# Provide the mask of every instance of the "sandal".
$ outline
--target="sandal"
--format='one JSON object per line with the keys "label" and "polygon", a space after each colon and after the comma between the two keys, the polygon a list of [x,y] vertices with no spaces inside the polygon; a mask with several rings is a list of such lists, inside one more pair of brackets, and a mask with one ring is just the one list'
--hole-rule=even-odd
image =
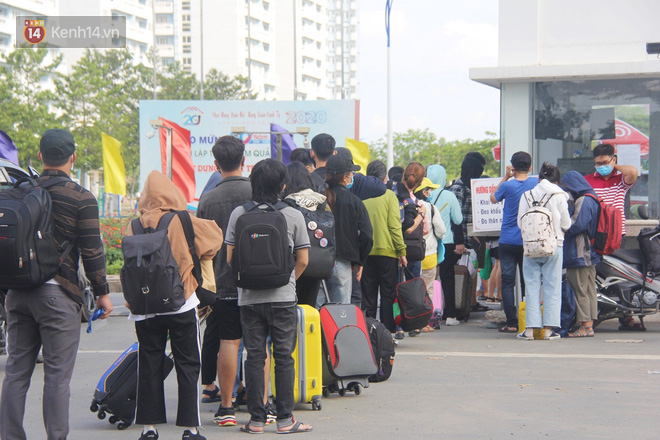
{"label": "sandal", "polygon": [[575,332],[567,334],[569,338],[590,337],[594,337],[594,332],[593,327],[590,327],[580,326]]}
{"label": "sandal", "polygon": [[518,328],[516,327],[510,327],[505,325],[498,330],[499,332],[508,333],[516,333],[518,332]]}
{"label": "sandal", "polygon": [[476,305],[471,306],[471,311],[474,312],[483,312],[491,310],[489,307],[483,306],[479,304],[474,304]]}
{"label": "sandal", "polygon": [[261,431],[257,430],[256,430],[252,427],[250,422],[249,422],[245,425],[240,427],[240,431],[243,432],[245,432],[251,434],[263,434],[264,432],[263,428]]}
{"label": "sandal", "polygon": [[427,327],[422,328],[422,333],[427,333],[434,332],[435,330],[434,328],[429,325],[425,326]]}
{"label": "sandal", "polygon": [[634,321],[634,318],[630,317],[629,317],[624,320],[624,322],[619,326],[618,330],[635,331],[645,331],[646,329],[642,324]]}
{"label": "sandal", "polygon": [[203,390],[202,394],[203,398],[201,399],[202,403],[208,403],[217,402],[221,401],[220,390],[217,384],[214,390]]}
{"label": "sandal", "polygon": [[310,432],[312,431],[312,427],[308,425],[310,427],[308,428],[302,428],[302,423],[298,421],[296,421],[292,426],[286,429],[282,430],[281,431],[278,427],[277,433],[280,434],[302,433],[306,432]]}

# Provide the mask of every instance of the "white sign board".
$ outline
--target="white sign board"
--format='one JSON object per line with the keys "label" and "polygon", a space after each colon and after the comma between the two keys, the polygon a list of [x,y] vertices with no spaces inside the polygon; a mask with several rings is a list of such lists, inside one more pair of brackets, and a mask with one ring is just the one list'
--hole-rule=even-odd
{"label": "white sign board", "polygon": [[502,217],[503,203],[492,204],[489,198],[495,191],[502,178],[496,178],[471,179],[472,211],[472,218],[473,232],[483,232],[500,231],[502,224]]}

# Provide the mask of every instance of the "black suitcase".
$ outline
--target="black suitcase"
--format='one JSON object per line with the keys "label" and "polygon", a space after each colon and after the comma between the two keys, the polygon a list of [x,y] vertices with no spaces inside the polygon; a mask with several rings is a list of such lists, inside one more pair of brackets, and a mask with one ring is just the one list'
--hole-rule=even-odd
{"label": "black suitcase", "polygon": [[426,292],[426,286],[424,280],[419,277],[412,277],[412,274],[406,269],[409,279],[396,285],[396,296],[400,311],[401,318],[400,325],[404,331],[410,331],[426,327],[429,323],[433,310],[433,306],[431,301]]}
{"label": "black suitcase", "polygon": [[472,280],[467,266],[459,265],[454,265],[455,281],[455,301],[456,319],[461,320],[468,321],[471,311],[470,298],[472,291]]}
{"label": "black suitcase", "polygon": [[[117,424],[118,430],[123,430],[132,424],[135,418],[136,406],[137,380],[138,342],[129,347],[105,372],[97,385],[90,408],[91,411],[97,413],[97,417],[101,420],[105,419],[107,413],[111,415],[108,420],[112,424]],[[164,355],[165,378],[175,366],[171,356]]]}

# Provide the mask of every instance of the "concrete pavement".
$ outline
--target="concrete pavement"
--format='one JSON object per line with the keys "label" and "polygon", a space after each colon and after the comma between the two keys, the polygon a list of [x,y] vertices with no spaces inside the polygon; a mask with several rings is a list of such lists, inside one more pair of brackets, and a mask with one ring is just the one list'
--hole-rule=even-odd
{"label": "concrete pavement", "polygon": [[[306,437],[318,439],[395,439],[408,438],[483,439],[569,439],[660,438],[660,422],[656,411],[660,408],[660,317],[647,318],[648,332],[620,332],[616,321],[606,322],[596,329],[596,337],[576,340],[540,341],[523,341],[487,328],[483,313],[473,313],[470,322],[413,338],[407,337],[398,346],[392,377],[387,382],[373,384],[359,396],[349,393],[343,398],[335,394],[324,400],[322,411],[311,411],[310,405],[299,405],[295,413],[296,418],[315,427]],[[82,338],[72,385],[70,439],[138,439],[140,426],[119,431],[105,420],[99,420],[88,410],[93,391],[102,373],[126,347],[136,340],[133,326],[117,307],[117,313],[105,322],[95,322],[93,334],[85,334],[85,326],[81,326]],[[43,384],[43,365],[37,365],[29,393],[25,421],[28,439],[45,438],[41,413],[41,395]],[[208,439],[246,438],[236,427],[220,428],[211,422],[218,404],[201,404],[202,432]],[[173,426],[176,415],[176,381],[173,373],[166,382],[169,425],[160,427],[160,439],[179,439],[183,430]],[[249,416],[244,408],[236,414],[240,424],[247,422]],[[5,356],[0,356],[0,379],[4,377]],[[121,295],[113,294],[113,303],[122,304]],[[273,435],[276,428],[268,426],[266,435]]]}

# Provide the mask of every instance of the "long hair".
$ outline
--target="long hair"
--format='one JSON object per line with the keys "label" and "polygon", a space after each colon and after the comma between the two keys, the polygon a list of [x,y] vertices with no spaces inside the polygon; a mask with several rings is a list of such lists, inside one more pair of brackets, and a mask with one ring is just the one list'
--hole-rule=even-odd
{"label": "long hair", "polygon": [[397,185],[397,195],[400,200],[410,197],[410,193],[417,189],[417,188],[421,183],[426,174],[426,170],[422,164],[418,162],[411,162],[405,168],[401,182],[402,184]]}
{"label": "long hair", "polygon": [[330,206],[331,210],[333,209],[336,201],[336,192],[335,188],[338,186],[344,186],[343,180],[348,173],[343,173],[341,174],[326,174],[325,178],[326,184],[325,194],[328,202],[328,206]]}
{"label": "long hair", "polygon": [[303,163],[296,161],[287,165],[288,176],[289,178],[285,189],[281,195],[282,199],[291,194],[299,192],[306,189],[312,189],[315,187],[309,172]]}

